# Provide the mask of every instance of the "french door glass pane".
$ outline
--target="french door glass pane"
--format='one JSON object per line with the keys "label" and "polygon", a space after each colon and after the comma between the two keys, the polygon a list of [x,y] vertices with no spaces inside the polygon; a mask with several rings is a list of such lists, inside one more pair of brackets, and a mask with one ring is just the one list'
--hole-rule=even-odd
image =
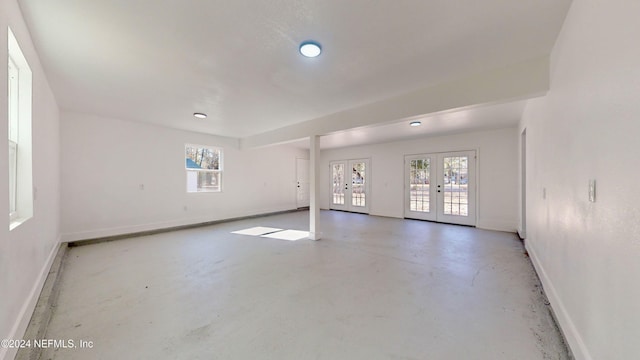
{"label": "french door glass pane", "polygon": [[425,212],[430,212],[430,158],[425,158],[423,159],[415,159],[410,161],[410,211]]}
{"label": "french door glass pane", "polygon": [[353,163],[352,180],[352,206],[359,207],[365,207],[366,205],[365,193],[366,171],[364,162]]}
{"label": "french door glass pane", "polygon": [[468,202],[469,198],[468,185],[468,156],[460,156],[458,157],[444,157],[443,179],[444,185],[444,215],[468,216]]}
{"label": "french door glass pane", "polygon": [[344,181],[344,164],[334,164],[332,167],[332,172],[333,184],[332,188],[333,190],[333,194],[332,198],[333,204],[340,205],[344,205],[345,201],[344,186],[345,182]]}

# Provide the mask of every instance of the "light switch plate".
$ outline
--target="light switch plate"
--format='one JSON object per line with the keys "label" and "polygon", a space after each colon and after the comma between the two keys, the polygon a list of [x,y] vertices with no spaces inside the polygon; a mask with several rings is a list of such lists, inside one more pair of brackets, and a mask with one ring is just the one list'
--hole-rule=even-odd
{"label": "light switch plate", "polygon": [[595,179],[591,179],[589,182],[589,201],[591,202],[595,202],[596,200],[596,181]]}

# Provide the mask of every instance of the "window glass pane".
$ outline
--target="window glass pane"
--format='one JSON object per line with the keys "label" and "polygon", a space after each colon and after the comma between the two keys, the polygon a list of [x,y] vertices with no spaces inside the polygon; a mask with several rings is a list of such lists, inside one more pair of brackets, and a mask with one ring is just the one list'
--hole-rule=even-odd
{"label": "window glass pane", "polygon": [[9,208],[10,220],[13,220],[16,214],[17,186],[17,157],[18,123],[19,119],[18,114],[18,107],[19,103],[18,92],[18,79],[19,71],[12,57],[9,55],[8,62],[8,126],[9,160]]}
{"label": "window glass pane", "polygon": [[185,147],[185,167],[187,171],[187,192],[221,192],[222,164],[222,150],[218,148],[187,144]]}
{"label": "window glass pane", "polygon": [[11,214],[16,212],[17,173],[17,145],[15,142],[9,141],[9,186],[10,206],[9,213]]}
{"label": "window glass pane", "polygon": [[332,168],[333,174],[332,173],[333,181],[333,187],[332,185],[333,192],[333,196],[332,198],[333,204],[340,205],[344,205],[345,201],[344,186],[344,164],[334,164]]}
{"label": "window glass pane", "polygon": [[221,189],[221,172],[208,171],[188,170],[187,173],[187,192],[219,192]]}
{"label": "window glass pane", "polygon": [[19,119],[18,112],[18,106],[19,102],[18,93],[18,80],[19,70],[11,56],[8,60],[8,121],[8,139],[14,142],[18,143],[18,123]]}
{"label": "window glass pane", "polygon": [[10,232],[25,221],[33,216],[33,192],[32,165],[31,156],[25,156],[31,153],[32,145],[31,129],[32,113],[32,73],[26,60],[10,28],[7,28],[7,47],[8,52],[7,73],[7,111],[6,115],[8,128],[8,149],[9,221]]}
{"label": "window glass pane", "polygon": [[423,159],[419,159],[411,160],[410,165],[410,211],[425,212],[430,212],[430,158],[425,158]]}
{"label": "window glass pane", "polygon": [[444,157],[444,214],[449,215],[464,216],[468,216],[468,199],[469,195],[468,188],[468,157]]}
{"label": "window glass pane", "polygon": [[365,191],[366,173],[365,165],[364,161],[359,163],[354,163],[352,171],[352,206],[357,207],[366,207],[366,195]]}
{"label": "window glass pane", "polygon": [[192,145],[186,145],[186,161],[185,165],[187,169],[221,170],[221,150],[216,148],[200,147]]}

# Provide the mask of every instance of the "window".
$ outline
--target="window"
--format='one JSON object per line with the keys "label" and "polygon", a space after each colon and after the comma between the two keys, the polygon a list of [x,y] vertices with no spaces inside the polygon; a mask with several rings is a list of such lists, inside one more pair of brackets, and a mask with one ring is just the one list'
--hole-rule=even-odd
{"label": "window", "polygon": [[17,184],[17,163],[18,141],[18,77],[19,75],[17,66],[11,56],[9,56],[8,63],[8,133],[9,155],[9,196],[10,202],[9,213],[11,222],[17,218],[16,204]]}
{"label": "window", "polygon": [[185,159],[185,166],[187,177],[187,192],[220,192],[222,188],[222,149],[206,146],[186,144],[185,149],[186,156]]}
{"label": "window", "polygon": [[8,116],[9,192],[9,207],[10,231],[33,216],[32,160],[31,151],[32,147],[31,128],[32,84],[32,74],[28,64],[11,30],[8,30]]}

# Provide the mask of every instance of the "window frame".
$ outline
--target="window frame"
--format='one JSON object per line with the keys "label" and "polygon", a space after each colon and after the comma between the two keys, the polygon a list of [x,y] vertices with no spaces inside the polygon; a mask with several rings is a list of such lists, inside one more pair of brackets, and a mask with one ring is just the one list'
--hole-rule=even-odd
{"label": "window frame", "polygon": [[8,93],[7,101],[8,109],[8,138],[9,166],[8,170],[9,174],[9,219],[11,223],[18,219],[17,202],[17,186],[18,182],[17,169],[18,150],[19,112],[19,95],[20,69],[10,51],[8,54],[8,79],[7,77]]}
{"label": "window frame", "polygon": [[9,231],[13,230],[33,217],[34,210],[33,166],[32,155],[33,148],[32,127],[33,73],[11,28],[7,26],[7,48],[8,52],[7,83],[8,92],[7,101],[8,150],[9,154],[7,169],[9,176],[9,185],[8,192],[10,199],[9,204]]}
{"label": "window frame", "polygon": [[[185,160],[184,164],[185,168],[186,190],[187,193],[219,193],[223,191],[223,175],[224,153],[223,148],[215,146],[190,143],[186,143],[184,147]],[[205,169],[189,168],[187,165],[187,148],[207,149],[218,153],[218,169]],[[200,173],[208,173],[215,174],[217,179],[217,185],[216,189],[208,190],[200,190],[203,188],[198,186]],[[190,190],[193,188],[190,184],[190,173],[198,173],[196,180],[195,190]]]}

